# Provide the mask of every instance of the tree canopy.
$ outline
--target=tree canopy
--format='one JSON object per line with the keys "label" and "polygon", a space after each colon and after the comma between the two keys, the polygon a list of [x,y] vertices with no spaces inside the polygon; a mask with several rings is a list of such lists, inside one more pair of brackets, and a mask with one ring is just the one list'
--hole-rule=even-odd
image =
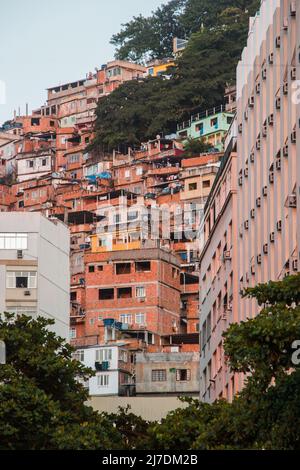
{"label": "tree canopy", "polygon": [[255,14],[259,4],[259,0],[220,0],[216,1],[206,0],[170,0],[168,3],[159,7],[148,17],[139,16],[135,17],[129,22],[122,25],[122,30],[112,36],[111,42],[116,48],[116,58],[124,60],[131,60],[139,62],[143,62],[150,59],[158,59],[172,56],[173,50],[173,38],[177,37],[185,39],[189,39],[192,33],[198,32],[202,28],[210,29],[223,22],[222,13],[228,8],[234,8],[251,15]]}
{"label": "tree canopy", "polygon": [[[258,5],[259,1],[226,1],[214,2],[201,0],[184,2],[175,0],[160,8],[165,9],[170,8],[176,17],[190,14],[192,18],[203,17],[205,28],[190,27],[188,46],[176,60],[175,66],[168,70],[169,79],[162,77],[150,78],[123,84],[116,91],[98,101],[95,139],[90,148],[97,149],[101,152],[109,152],[114,148],[138,145],[143,141],[154,138],[159,134],[173,134],[176,130],[177,122],[189,118],[190,114],[219,105],[223,103],[226,84],[235,81],[236,66],[242,50],[246,43],[250,10],[249,5]],[[122,47],[126,48],[126,53],[119,52],[121,58],[140,59],[141,55],[137,51],[138,47],[144,48],[144,53],[159,57],[167,57],[168,53],[161,37],[158,42],[163,51],[154,54],[152,43],[161,29],[156,25],[160,22],[156,19],[154,21],[156,33],[150,31],[141,38],[136,30],[136,23],[130,35],[130,41],[124,43]],[[151,28],[151,21],[146,20],[147,28]],[[199,8],[199,16],[191,14]],[[173,32],[166,36],[170,42]],[[132,41],[136,41],[136,46],[132,46]],[[146,50],[146,46],[151,48]]]}
{"label": "tree canopy", "polygon": [[135,415],[128,409],[120,409],[117,414],[97,413],[86,405],[87,393],[78,379],[86,380],[92,373],[72,358],[72,348],[48,329],[52,322],[41,318],[35,320],[25,316],[15,318],[7,314],[0,322],[0,338],[5,341],[7,348],[7,365],[0,366],[0,450],[27,449],[123,449],[172,450],[275,449],[300,450],[300,364],[300,299],[297,293],[300,289],[300,275],[286,278],[282,281],[263,284],[245,291],[245,295],[257,300],[263,306],[255,318],[230,326],[224,335],[224,350],[232,373],[245,374],[245,388],[231,403],[221,399],[211,404],[188,398],[184,399],[187,407],[173,410],[160,422],[150,423]]}

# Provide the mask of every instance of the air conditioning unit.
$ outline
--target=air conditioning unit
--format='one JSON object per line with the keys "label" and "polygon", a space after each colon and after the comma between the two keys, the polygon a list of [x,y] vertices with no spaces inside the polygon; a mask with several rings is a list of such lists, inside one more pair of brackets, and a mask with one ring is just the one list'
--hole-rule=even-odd
{"label": "air conditioning unit", "polygon": [[242,133],[242,130],[243,126],[241,122],[238,126],[238,132],[241,133]]}
{"label": "air conditioning unit", "polygon": [[257,260],[257,264],[261,264],[262,261],[262,257],[260,253],[258,256],[257,254],[256,262]]}
{"label": "air conditioning unit", "polygon": [[290,15],[294,17],[295,15],[296,17],[296,1],[292,1],[290,5]]}
{"label": "air conditioning unit", "polygon": [[286,17],[284,17],[283,22],[283,29],[286,30],[288,29],[288,18]]}
{"label": "air conditioning unit", "polygon": [[274,183],[274,173],[272,170],[269,174],[269,181],[270,183]]}
{"label": "air conditioning unit", "polygon": [[248,120],[248,109],[246,109],[244,113],[244,119],[247,120]]}
{"label": "air conditioning unit", "polygon": [[284,157],[288,157],[289,153],[289,147],[287,144],[285,147],[284,145],[283,151],[283,155]]}
{"label": "air conditioning unit", "polygon": [[298,261],[296,258],[294,261],[293,259],[292,266],[293,271],[298,271]]}
{"label": "air conditioning unit", "polygon": [[274,61],[274,56],[273,52],[269,54],[268,59],[269,64],[272,65]]}
{"label": "air conditioning unit", "polygon": [[276,170],[279,171],[281,170],[281,161],[279,158],[276,162],[275,167],[276,165]]}
{"label": "air conditioning unit", "polygon": [[225,250],[227,251],[224,251],[223,255],[223,259],[224,261],[229,260],[231,260],[231,251],[229,250]]}
{"label": "air conditioning unit", "polygon": [[265,80],[266,80],[267,76],[267,70],[265,67],[262,71],[262,79]]}
{"label": "air conditioning unit", "polygon": [[283,221],[279,220],[276,225],[277,231],[279,231],[279,233],[282,229],[282,222]]}
{"label": "air conditioning unit", "polygon": [[276,109],[279,110],[280,110],[281,106],[281,99],[282,98],[278,97],[276,99],[275,105],[276,103]]}
{"label": "air conditioning unit", "polygon": [[31,294],[30,290],[25,290],[24,292],[24,296],[30,296]]}
{"label": "air conditioning unit", "polygon": [[240,176],[238,182],[240,187],[241,185],[242,187],[243,182],[243,178],[244,177]]}
{"label": "air conditioning unit", "polygon": [[273,125],[274,123],[274,117],[273,113],[269,115],[268,119],[268,123],[269,125]]}
{"label": "air conditioning unit", "polygon": [[267,137],[267,127],[268,126],[264,125],[262,131],[262,133],[263,137]]}
{"label": "air conditioning unit", "polygon": [[297,196],[295,195],[292,195],[288,196],[288,207],[291,208],[296,208],[297,206]]}
{"label": "air conditioning unit", "polygon": [[255,216],[255,209],[253,209],[255,208],[251,209],[250,214],[251,218],[253,218],[254,220]]}
{"label": "air conditioning unit", "polygon": [[270,234],[270,242],[273,243],[275,242],[275,234],[276,233],[272,232]]}
{"label": "air conditioning unit", "polygon": [[244,172],[244,176],[247,177],[248,177],[248,168],[245,168]]}
{"label": "air conditioning unit", "polygon": [[297,74],[296,67],[293,67],[291,71],[291,80],[296,80],[297,76]]}
{"label": "air conditioning unit", "polygon": [[260,94],[261,88],[261,84],[259,83],[257,83],[255,89],[256,87],[256,93],[259,94]]}
{"label": "air conditioning unit", "polygon": [[256,200],[256,205],[257,207],[261,207],[261,199],[259,196]]}
{"label": "air conditioning unit", "polygon": [[249,222],[247,219],[244,223],[244,227],[247,231],[249,227]]}
{"label": "air conditioning unit", "polygon": [[291,134],[291,141],[294,145],[296,143],[297,139],[297,137],[296,130],[294,130]]}
{"label": "air conditioning unit", "polygon": [[275,42],[276,48],[280,48],[281,44],[281,39],[280,34],[278,37],[277,35]]}
{"label": "air conditioning unit", "polygon": [[283,94],[286,95],[288,94],[288,84],[286,81],[283,85]]}
{"label": "air conditioning unit", "polygon": [[268,244],[264,244],[263,249],[264,254],[268,254]]}
{"label": "air conditioning unit", "polygon": [[259,150],[260,150],[261,146],[261,141],[259,137],[256,142],[256,149]]}
{"label": "air conditioning unit", "polygon": [[252,107],[250,108],[254,107],[255,99],[253,95],[249,97],[248,102],[249,107]]}
{"label": "air conditioning unit", "polygon": [[252,265],[251,268],[251,274],[254,275],[255,275],[255,266]]}
{"label": "air conditioning unit", "polygon": [[23,259],[23,251],[21,250],[17,250],[17,259]]}
{"label": "air conditioning unit", "polygon": [[255,155],[254,152],[251,152],[250,157],[250,162],[253,163],[254,163],[255,159]]}
{"label": "air conditioning unit", "polygon": [[266,186],[264,186],[262,192],[263,196],[266,197],[268,193],[268,187]]}

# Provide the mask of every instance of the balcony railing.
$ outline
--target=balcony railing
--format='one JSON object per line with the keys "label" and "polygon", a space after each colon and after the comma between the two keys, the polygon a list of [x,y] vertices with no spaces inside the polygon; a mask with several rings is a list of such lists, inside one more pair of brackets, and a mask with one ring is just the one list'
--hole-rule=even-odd
{"label": "balcony railing", "polygon": [[186,129],[190,127],[193,122],[196,122],[206,118],[210,116],[212,116],[222,112],[226,112],[226,107],[225,105],[222,105],[203,111],[191,116],[190,120],[182,122],[177,125],[177,129],[178,131]]}

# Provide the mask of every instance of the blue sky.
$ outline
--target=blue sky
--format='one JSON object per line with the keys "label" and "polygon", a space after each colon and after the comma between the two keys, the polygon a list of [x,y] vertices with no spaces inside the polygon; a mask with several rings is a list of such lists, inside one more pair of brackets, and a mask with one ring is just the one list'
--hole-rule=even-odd
{"label": "blue sky", "polygon": [[16,0],[12,1],[1,2],[0,53],[0,86],[5,81],[6,93],[6,103],[2,105],[0,100],[0,124],[13,116],[13,111],[20,106],[21,113],[25,113],[25,105],[29,102],[29,110],[35,109],[46,101],[46,88],[62,83],[83,78],[88,72],[113,58],[114,49],[109,43],[110,37],[120,30],[120,26],[138,14],[148,15],[157,7],[168,0]]}

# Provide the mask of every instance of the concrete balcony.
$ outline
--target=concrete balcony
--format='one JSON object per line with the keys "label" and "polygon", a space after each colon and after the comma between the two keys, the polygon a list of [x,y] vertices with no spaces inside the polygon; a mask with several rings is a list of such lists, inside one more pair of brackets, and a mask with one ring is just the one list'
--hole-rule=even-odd
{"label": "concrete balcony", "polygon": [[164,176],[169,175],[176,174],[180,173],[180,168],[173,166],[166,166],[168,167],[155,168],[148,171],[148,176]]}

